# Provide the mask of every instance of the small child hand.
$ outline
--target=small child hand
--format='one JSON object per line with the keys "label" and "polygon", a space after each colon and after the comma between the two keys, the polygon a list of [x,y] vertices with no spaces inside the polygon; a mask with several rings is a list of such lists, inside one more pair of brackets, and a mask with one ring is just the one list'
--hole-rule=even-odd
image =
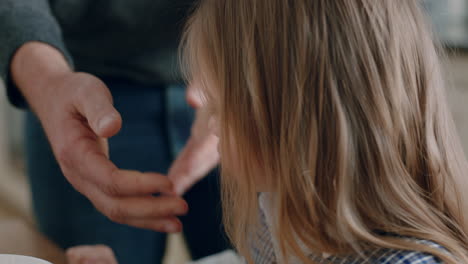
{"label": "small child hand", "polygon": [[85,246],[78,246],[67,249],[66,253],[67,263],[70,264],[118,264],[115,256],[111,248],[107,246],[103,245],[87,245]]}

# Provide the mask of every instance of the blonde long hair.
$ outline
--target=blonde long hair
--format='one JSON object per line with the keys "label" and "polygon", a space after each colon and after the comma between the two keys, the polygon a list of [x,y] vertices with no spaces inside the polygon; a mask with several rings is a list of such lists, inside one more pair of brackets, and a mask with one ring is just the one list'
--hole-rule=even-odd
{"label": "blonde long hair", "polygon": [[[258,191],[259,181],[275,194],[277,209],[273,234],[279,240],[283,256],[295,256],[305,263],[312,263],[301,249],[301,244],[314,251],[335,254],[362,252],[371,248],[387,248],[417,250],[435,255],[447,263],[468,263],[468,223],[465,215],[468,209],[468,167],[444,97],[444,87],[438,53],[419,1],[410,0],[204,0],[190,19],[183,41],[183,64],[188,79],[200,85],[220,124],[220,142],[223,201],[226,229],[233,243],[242,255],[250,259],[248,242],[257,227]],[[450,254],[413,242],[405,237],[431,240],[443,246]],[[378,231],[400,235],[388,236]]]}

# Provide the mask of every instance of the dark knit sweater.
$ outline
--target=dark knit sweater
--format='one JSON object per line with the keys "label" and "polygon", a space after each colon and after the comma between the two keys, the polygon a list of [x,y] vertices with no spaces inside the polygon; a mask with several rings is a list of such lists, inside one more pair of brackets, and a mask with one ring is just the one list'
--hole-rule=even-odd
{"label": "dark knit sweater", "polygon": [[16,50],[25,43],[31,41],[38,41],[47,43],[59,49],[76,71],[83,71],[100,76],[121,77],[148,84],[155,84],[179,82],[180,78],[177,65],[177,48],[180,37],[188,12],[194,4],[194,0],[0,0],[0,77],[6,81],[9,98],[16,105],[24,104],[21,96],[9,77],[11,59]]}

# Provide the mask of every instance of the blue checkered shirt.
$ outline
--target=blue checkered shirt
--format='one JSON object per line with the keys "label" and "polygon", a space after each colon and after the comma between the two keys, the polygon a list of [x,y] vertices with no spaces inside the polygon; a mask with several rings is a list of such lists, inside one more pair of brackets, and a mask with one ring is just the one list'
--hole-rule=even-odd
{"label": "blue checkered shirt", "polygon": [[[308,257],[317,264],[360,264],[364,263],[369,264],[442,264],[443,262],[436,257],[427,253],[405,250],[387,249],[383,248],[381,249],[377,249],[372,252],[367,253],[365,257],[357,255],[321,257],[311,253]],[[275,247],[267,221],[263,210],[260,210],[260,227],[257,231],[257,243],[251,247],[251,251],[253,258],[255,264],[270,264],[279,263],[279,262],[275,253]],[[433,242],[425,240],[413,240],[417,243],[424,244],[445,251],[443,247]],[[301,263],[296,260],[288,264]]]}

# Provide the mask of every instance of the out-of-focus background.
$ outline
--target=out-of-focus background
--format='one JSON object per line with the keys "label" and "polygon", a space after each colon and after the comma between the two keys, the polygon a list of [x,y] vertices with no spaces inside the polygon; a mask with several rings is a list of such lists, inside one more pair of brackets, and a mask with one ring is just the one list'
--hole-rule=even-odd
{"label": "out-of-focus background", "polygon": [[[21,111],[13,108],[9,105],[5,96],[5,91],[2,84],[0,84],[0,253],[12,253],[30,255],[43,258],[58,264],[64,263],[63,258],[63,251],[37,232],[34,223],[34,218],[31,212],[30,194],[28,183],[24,174],[22,122],[23,115]],[[448,48],[448,57],[445,68],[448,87],[448,100],[466,153],[468,153],[468,0],[424,0],[439,37]],[[170,237],[169,247],[165,262],[172,264],[184,263],[188,259],[183,240],[180,235]]]}

